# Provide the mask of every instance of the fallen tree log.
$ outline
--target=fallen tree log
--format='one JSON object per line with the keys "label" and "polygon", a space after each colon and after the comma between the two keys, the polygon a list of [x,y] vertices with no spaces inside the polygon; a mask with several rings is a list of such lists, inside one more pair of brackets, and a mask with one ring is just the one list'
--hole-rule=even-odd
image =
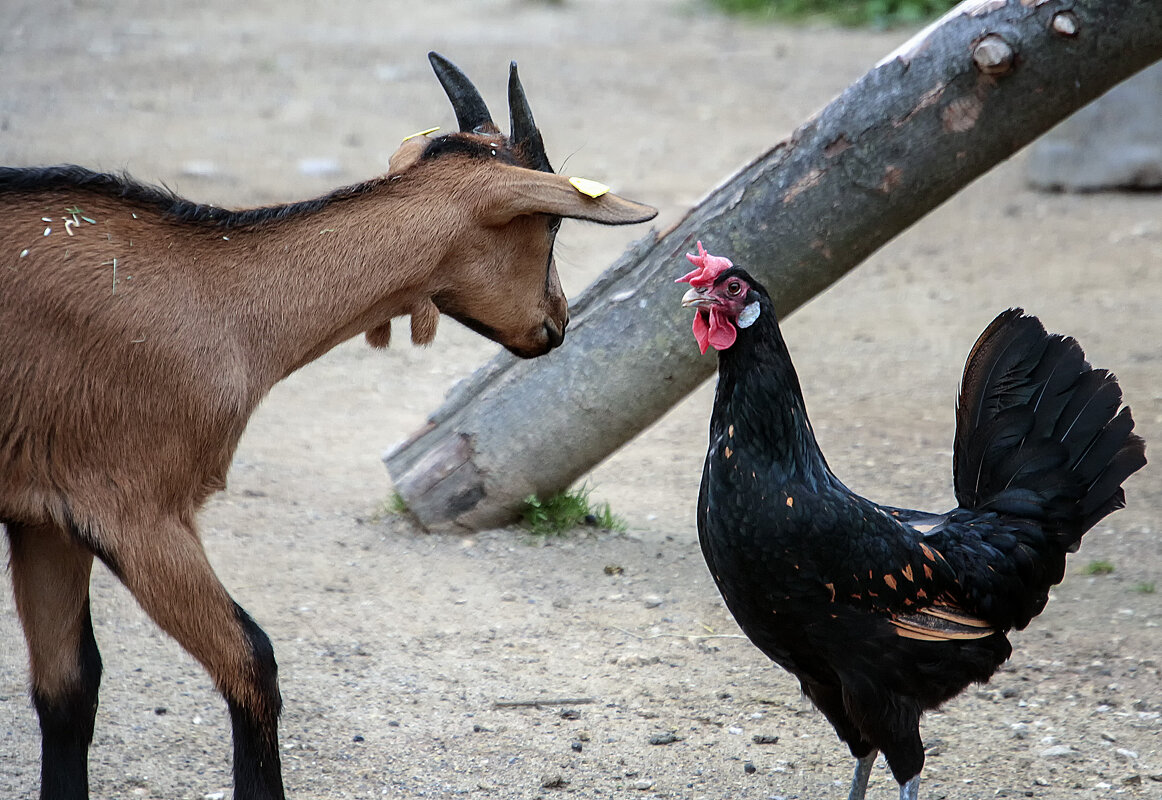
{"label": "fallen tree log", "polygon": [[452,392],[425,428],[384,457],[397,492],[424,527],[477,529],[512,521],[526,496],[562,490],[661,415],[714,372],[715,359],[700,357],[689,341],[690,313],[679,306],[674,278],[686,270],[684,255],[698,240],[748,268],[768,286],[782,316],[820,292],[930,210],[1077,109],[1162,56],[1162,4],[1130,0],[968,0],[895,51],[796,132],[716,188],[668,232],[639,241],[576,300],[565,346],[531,363],[500,354]]}

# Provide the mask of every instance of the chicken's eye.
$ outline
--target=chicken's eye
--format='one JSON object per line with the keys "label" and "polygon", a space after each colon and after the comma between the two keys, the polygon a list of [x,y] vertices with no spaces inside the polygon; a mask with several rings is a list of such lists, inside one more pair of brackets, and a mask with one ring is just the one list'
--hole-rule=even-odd
{"label": "chicken's eye", "polygon": [[727,291],[730,296],[737,296],[741,292],[742,288],[741,282],[737,280],[731,280],[727,286]]}

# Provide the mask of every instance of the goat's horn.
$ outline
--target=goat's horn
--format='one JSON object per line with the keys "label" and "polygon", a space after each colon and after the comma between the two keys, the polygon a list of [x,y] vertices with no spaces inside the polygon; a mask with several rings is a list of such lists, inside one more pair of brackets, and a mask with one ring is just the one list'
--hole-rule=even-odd
{"label": "goat's horn", "polygon": [[428,54],[429,60],[436,75],[447,95],[455,112],[460,130],[464,132],[480,131],[494,133],[498,130],[483,99],[473,84],[461,70],[441,55],[433,51]]}
{"label": "goat's horn", "polygon": [[510,111],[510,137],[517,151],[526,159],[531,167],[540,171],[553,172],[545,151],[542,138],[533,119],[532,113],[518,75],[516,61],[510,63],[510,72],[508,88],[508,95]]}

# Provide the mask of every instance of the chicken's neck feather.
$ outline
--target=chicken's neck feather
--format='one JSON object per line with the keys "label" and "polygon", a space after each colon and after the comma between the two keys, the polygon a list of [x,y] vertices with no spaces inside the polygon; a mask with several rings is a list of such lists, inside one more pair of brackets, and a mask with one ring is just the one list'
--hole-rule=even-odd
{"label": "chicken's neck feather", "polygon": [[829,483],[834,479],[820,450],[807,414],[800,384],[770,301],[764,298],[762,312],[753,326],[739,330],[738,338],[733,346],[719,353],[719,376],[710,433],[712,451],[716,442],[721,442],[719,452],[733,440],[736,449],[743,449],[752,458],[759,457],[766,462],[763,467],[782,474],[784,478],[815,483]]}

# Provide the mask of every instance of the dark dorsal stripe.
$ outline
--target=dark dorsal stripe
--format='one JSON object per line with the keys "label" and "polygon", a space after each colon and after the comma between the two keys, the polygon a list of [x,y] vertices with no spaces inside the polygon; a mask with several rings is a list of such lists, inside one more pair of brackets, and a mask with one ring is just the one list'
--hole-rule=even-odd
{"label": "dark dorsal stripe", "polygon": [[66,192],[72,190],[83,190],[121,199],[131,203],[156,210],[167,218],[182,223],[211,225],[222,228],[243,228],[318,212],[333,203],[363,195],[382,183],[382,179],[376,179],[352,186],[340,188],[320,197],[295,203],[240,210],[230,210],[207,204],[196,203],[181,197],[168,188],[138,182],[126,174],[101,173],[73,165],[23,168],[0,167],[0,194],[47,192]]}

